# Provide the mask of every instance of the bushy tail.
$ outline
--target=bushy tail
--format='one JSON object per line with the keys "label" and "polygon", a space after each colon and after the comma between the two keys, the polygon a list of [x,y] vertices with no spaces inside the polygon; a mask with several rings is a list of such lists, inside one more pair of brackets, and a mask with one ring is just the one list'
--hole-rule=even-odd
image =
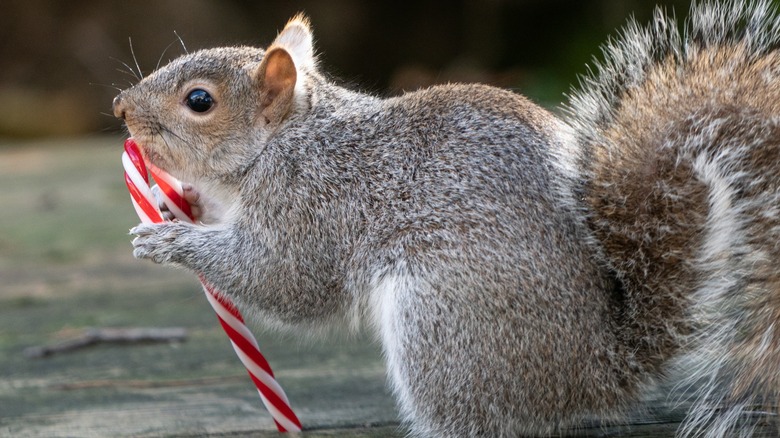
{"label": "bushy tail", "polygon": [[750,435],[744,414],[760,412],[774,424],[780,402],[780,19],[768,1],[723,1],[695,4],[682,31],[662,10],[657,10],[652,24],[646,28],[630,23],[621,36],[605,46],[604,59],[571,98],[568,114],[583,150],[586,181],[582,192],[592,214],[589,222],[602,245],[609,264],[623,284],[625,311],[621,320],[624,342],[635,347],[639,361],[650,371],[665,372],[672,360],[681,365],[687,380],[696,389],[695,404],[682,431],[685,435],[720,436],[736,431]]}

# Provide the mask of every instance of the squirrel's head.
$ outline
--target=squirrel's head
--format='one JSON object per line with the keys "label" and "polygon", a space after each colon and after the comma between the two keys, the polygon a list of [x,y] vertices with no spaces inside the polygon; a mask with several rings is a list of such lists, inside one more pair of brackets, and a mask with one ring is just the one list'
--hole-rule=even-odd
{"label": "squirrel's head", "polygon": [[190,181],[231,175],[238,171],[260,152],[270,134],[287,121],[307,108],[308,95],[307,78],[317,73],[309,21],[300,14],[291,20],[268,48],[235,47],[207,49],[180,57],[119,94],[113,101],[114,114],[125,121],[129,131],[152,163],[181,179]]}

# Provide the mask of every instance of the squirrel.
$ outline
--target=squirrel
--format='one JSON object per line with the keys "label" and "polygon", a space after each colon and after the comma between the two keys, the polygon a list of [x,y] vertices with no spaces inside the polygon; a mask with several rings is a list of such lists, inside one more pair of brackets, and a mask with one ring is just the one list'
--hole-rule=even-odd
{"label": "squirrel", "polygon": [[112,106],[151,162],[192,186],[213,218],[196,224],[177,222],[141,225],[132,230],[135,257],[196,271],[260,321],[281,330],[315,334],[335,325],[367,326],[381,343],[389,380],[402,418],[413,435],[430,437],[548,435],[595,417],[616,423],[656,383],[674,380],[697,390],[681,434],[713,437],[752,433],[741,417],[755,411],[774,422],[780,397],[780,277],[775,265],[780,253],[780,19],[767,0],[695,3],[683,28],[659,7],[648,27],[632,21],[604,49],[604,57],[573,92],[561,115],[555,115],[514,92],[477,84],[448,84],[385,99],[339,87],[323,74],[314,55],[310,22],[302,14],[293,18],[267,48],[229,47],[201,50],[176,59],[116,96]]}

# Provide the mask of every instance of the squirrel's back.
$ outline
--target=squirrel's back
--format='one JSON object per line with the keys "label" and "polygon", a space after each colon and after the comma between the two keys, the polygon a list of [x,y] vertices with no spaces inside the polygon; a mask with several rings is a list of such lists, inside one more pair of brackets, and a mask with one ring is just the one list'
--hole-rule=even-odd
{"label": "squirrel's back", "polygon": [[589,222],[603,246],[609,265],[623,283],[628,310],[624,316],[625,336],[636,343],[637,358],[648,368],[663,371],[670,358],[679,357],[684,377],[698,389],[687,432],[704,426],[712,436],[719,436],[736,427],[740,416],[750,410],[776,412],[780,394],[780,332],[776,326],[780,318],[780,190],[780,21],[769,2],[730,1],[695,5],[681,35],[675,20],[658,10],[652,25],[645,29],[631,22],[622,36],[605,47],[605,60],[572,98],[569,109],[587,176],[582,195],[591,211]]}
{"label": "squirrel's back", "polygon": [[349,125],[372,126],[371,135],[362,135],[362,154],[369,168],[371,201],[365,212],[366,228],[350,263],[356,284],[366,283],[372,322],[377,326],[401,411],[417,436],[515,436],[520,433],[547,434],[591,415],[615,418],[636,393],[645,376],[634,366],[632,353],[617,340],[610,280],[591,253],[590,239],[570,188],[577,172],[567,164],[563,151],[571,146],[568,128],[555,117],[515,93],[481,85],[447,85],[422,90],[384,101],[379,115],[369,114],[373,123],[355,122]]}

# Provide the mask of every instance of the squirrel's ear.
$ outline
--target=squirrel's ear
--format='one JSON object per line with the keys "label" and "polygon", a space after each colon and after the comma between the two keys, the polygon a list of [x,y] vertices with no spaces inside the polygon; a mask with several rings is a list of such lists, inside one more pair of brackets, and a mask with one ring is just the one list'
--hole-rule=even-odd
{"label": "squirrel's ear", "polygon": [[299,13],[290,20],[276,38],[269,48],[278,47],[283,47],[289,52],[299,69],[309,69],[314,67],[313,39],[310,22],[306,16],[301,13]]}
{"label": "squirrel's ear", "polygon": [[306,71],[311,71],[315,69],[315,61],[313,53],[312,36],[308,19],[303,14],[298,14],[290,20],[267,50],[263,59],[255,72],[255,78],[259,86],[261,99],[260,106],[261,113],[269,123],[277,123],[285,117],[293,106],[296,96],[296,86],[302,81]]}
{"label": "squirrel's ear", "polygon": [[284,48],[279,47],[268,50],[265,55],[256,73],[260,91],[260,111],[269,123],[275,123],[281,121],[287,114],[292,106],[297,78],[297,72],[295,64],[290,54]]}

